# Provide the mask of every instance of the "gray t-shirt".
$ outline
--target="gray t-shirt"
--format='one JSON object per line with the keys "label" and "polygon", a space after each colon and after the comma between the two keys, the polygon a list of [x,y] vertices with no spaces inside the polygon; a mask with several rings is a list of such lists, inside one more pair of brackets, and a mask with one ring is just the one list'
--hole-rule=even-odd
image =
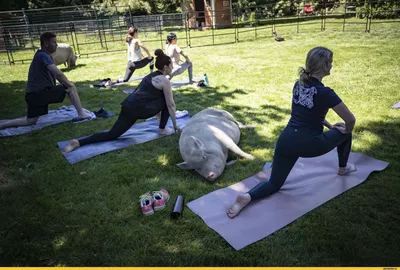
{"label": "gray t-shirt", "polygon": [[28,76],[28,80],[26,88],[26,92],[38,92],[46,88],[56,86],[56,79],[54,75],[48,70],[47,66],[54,63],[53,58],[49,55],[41,50],[38,50],[35,54],[29,69]]}

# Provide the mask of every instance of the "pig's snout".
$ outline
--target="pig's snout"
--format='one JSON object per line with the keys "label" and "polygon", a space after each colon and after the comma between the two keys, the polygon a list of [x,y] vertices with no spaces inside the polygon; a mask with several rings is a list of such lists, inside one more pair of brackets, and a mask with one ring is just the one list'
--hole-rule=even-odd
{"label": "pig's snout", "polygon": [[215,180],[216,174],[215,172],[209,172],[207,178],[207,180]]}

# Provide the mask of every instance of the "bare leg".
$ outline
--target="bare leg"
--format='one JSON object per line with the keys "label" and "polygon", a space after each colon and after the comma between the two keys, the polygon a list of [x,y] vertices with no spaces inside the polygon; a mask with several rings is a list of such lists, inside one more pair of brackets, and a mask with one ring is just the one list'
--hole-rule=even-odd
{"label": "bare leg", "polygon": [[241,194],[237,196],[235,203],[228,208],[227,211],[227,215],[231,218],[233,218],[238,215],[243,208],[247,206],[247,205],[251,200],[251,196],[247,193],[243,194]]}
{"label": "bare leg", "polygon": [[165,128],[163,129],[159,128],[158,134],[161,135],[166,135],[170,134],[174,132],[174,129],[169,128]]}
{"label": "bare leg", "polygon": [[115,81],[111,80],[107,81],[104,86],[107,87],[114,86],[112,85],[116,84],[120,82],[117,78],[117,80],[113,80]]}
{"label": "bare leg", "polygon": [[67,89],[67,90],[69,98],[71,102],[75,107],[79,116],[83,117],[87,117],[90,116],[90,115],[84,112],[81,104],[79,96],[77,90],[75,86],[73,86]]}
{"label": "bare leg", "polygon": [[80,145],[78,140],[73,139],[68,145],[68,146],[65,147],[63,151],[67,153],[72,151],[79,147],[80,147]]}
{"label": "bare leg", "polygon": [[24,118],[19,118],[7,121],[3,123],[0,123],[0,129],[3,129],[11,127],[27,126],[36,124],[39,118],[39,117],[32,118],[22,117]]}

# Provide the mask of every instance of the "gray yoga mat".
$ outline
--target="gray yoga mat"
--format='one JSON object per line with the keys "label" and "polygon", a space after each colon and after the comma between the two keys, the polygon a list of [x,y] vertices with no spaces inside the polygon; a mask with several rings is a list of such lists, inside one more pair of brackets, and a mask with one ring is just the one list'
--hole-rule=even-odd
{"label": "gray yoga mat", "polygon": [[131,77],[128,82],[123,82],[114,84],[113,86],[118,86],[126,84],[130,82],[138,80],[142,80],[146,75],[141,75],[143,76],[139,76]]}
{"label": "gray yoga mat", "polygon": [[394,108],[399,109],[400,107],[400,102],[397,103],[393,105],[392,104],[392,108]]}
{"label": "gray yoga mat", "polygon": [[[198,84],[194,83],[189,83],[189,79],[188,78],[184,78],[186,79],[176,80],[171,81],[171,84],[172,88],[178,88],[182,86],[188,85],[192,85],[196,86]],[[193,81],[197,82],[203,79],[201,78],[195,77],[194,76]]]}
{"label": "gray yoga mat", "polygon": [[[55,110],[50,110],[48,114],[40,117],[36,125],[8,128],[0,130],[0,137],[2,136],[6,137],[7,136],[13,136],[27,133],[31,132],[35,130],[41,129],[47,126],[54,125],[65,122],[70,121],[74,118],[78,116],[76,110],[73,105],[68,106],[62,106]],[[91,112],[85,109],[83,110],[87,113]],[[8,120],[0,120],[0,123],[6,121]]]}
{"label": "gray yoga mat", "polygon": [[127,89],[124,89],[123,92],[129,94],[133,93],[135,89],[131,88]]}
{"label": "gray yoga mat", "polygon": [[[174,88],[178,88],[182,86],[189,85],[190,85],[189,80],[187,77],[186,79],[178,80],[171,81],[171,86]],[[129,94],[133,93],[135,89],[131,88],[127,88],[129,89],[124,89],[123,92]],[[201,80],[201,78],[193,78],[194,81],[197,82]],[[195,85],[197,84],[193,83],[191,84]]]}
{"label": "gray yoga mat", "polygon": [[344,176],[337,175],[337,153],[335,149],[322,156],[314,158],[300,158],[295,165],[281,190],[266,198],[252,202],[245,208],[235,218],[231,219],[226,215],[226,210],[235,200],[237,194],[246,192],[256,185],[261,181],[267,181],[270,173],[270,164],[266,165],[262,171],[236,184],[212,192],[186,204],[195,214],[199,215],[208,226],[222,236],[234,249],[239,250],[266,237],[289,224],[307,213],[346,191],[364,182],[371,172],[384,170],[390,164],[359,153],[350,153],[349,162],[356,165],[357,171]]}
{"label": "gray yoga mat", "polygon": [[[165,136],[158,135],[158,126],[159,122],[156,118],[133,125],[132,127],[116,140],[103,142],[82,146],[68,153],[64,153],[63,150],[71,140],[62,141],[57,143],[59,149],[70,164],[74,164],[83,160],[102,154],[119,149],[125,148],[131,145],[143,143],[160,138]],[[192,116],[187,115],[177,119],[177,125],[182,129],[184,128]],[[169,119],[167,126],[173,129],[172,121]],[[172,135],[172,133],[167,135]]]}

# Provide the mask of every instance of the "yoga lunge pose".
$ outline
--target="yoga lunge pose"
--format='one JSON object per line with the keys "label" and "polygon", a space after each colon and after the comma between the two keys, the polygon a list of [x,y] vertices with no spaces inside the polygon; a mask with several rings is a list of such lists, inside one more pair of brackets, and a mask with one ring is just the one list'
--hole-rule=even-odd
{"label": "yoga lunge pose", "polygon": [[[37,50],[30,65],[28,75],[28,79],[26,87],[25,100],[27,104],[27,113],[26,117],[10,120],[0,124],[0,129],[23,126],[36,125],[40,116],[48,114],[48,104],[62,103],[67,95],[77,111],[78,117],[74,118],[72,122],[80,122],[89,120],[93,117],[83,111],[77,89],[73,83],[69,81],[62,71],[57,68],[51,55],[56,52],[57,46],[56,36],[54,33],[46,32],[40,36],[41,49]],[[56,86],[56,79],[61,83]]]}
{"label": "yoga lunge pose", "polygon": [[[171,58],[173,65],[173,69],[172,74],[168,77],[170,81],[174,76],[176,76],[182,74],[186,69],[188,70],[189,82],[193,84],[193,67],[192,63],[189,58],[182,50],[177,44],[177,35],[174,33],[169,33],[167,37],[166,54]],[[181,64],[180,63],[180,55],[181,55],[185,58],[185,62]]]}
{"label": "yoga lunge pose", "polygon": [[[322,84],[322,79],[326,76],[330,75],[330,71],[332,67],[333,53],[325,47],[317,47],[310,50],[307,55],[305,68],[299,68],[300,78],[294,85],[293,92],[291,117],[287,125],[281,134],[277,142],[273,159],[271,175],[269,181],[261,182],[245,194],[237,195],[236,202],[227,209],[227,215],[231,218],[235,217],[250,201],[256,200],[270,195],[278,191],[283,185],[292,169],[299,157],[307,158],[320,156],[328,152],[337,147],[339,168],[337,173],[341,176],[356,170],[354,164],[348,163],[348,158],[351,150],[352,138],[352,133],[355,123],[355,118],[347,107],[333,89],[327,87]],[[327,112],[331,107],[345,122],[332,125],[325,119]],[[328,128],[328,131],[323,132],[324,126]]]}
{"label": "yoga lunge pose", "polygon": [[176,125],[176,109],[170,82],[165,76],[171,74],[172,70],[172,64],[171,60],[161,49],[157,49],[154,54],[157,56],[155,64],[157,70],[144,78],[134,92],[127,97],[121,104],[121,111],[119,117],[114,125],[109,131],[98,133],[80,140],[73,139],[64,150],[64,152],[69,152],[81,146],[88,144],[106,141],[115,140],[123,134],[139,119],[146,119],[154,116],[161,112],[158,134],[165,135],[174,131],[165,127],[170,116],[175,130],[179,132],[182,130]]}
{"label": "yoga lunge pose", "polygon": [[[150,73],[152,73],[154,68],[154,59],[151,55],[149,51],[142,43],[138,38],[138,34],[139,30],[135,27],[131,26],[128,31],[126,38],[127,45],[128,49],[128,62],[124,78],[121,80],[113,80],[115,81],[110,80],[106,82],[105,86],[111,86],[114,84],[124,82],[128,82],[131,77],[136,69],[140,69],[144,67],[150,63]],[[143,58],[142,49],[146,52],[147,56],[146,58]]]}

